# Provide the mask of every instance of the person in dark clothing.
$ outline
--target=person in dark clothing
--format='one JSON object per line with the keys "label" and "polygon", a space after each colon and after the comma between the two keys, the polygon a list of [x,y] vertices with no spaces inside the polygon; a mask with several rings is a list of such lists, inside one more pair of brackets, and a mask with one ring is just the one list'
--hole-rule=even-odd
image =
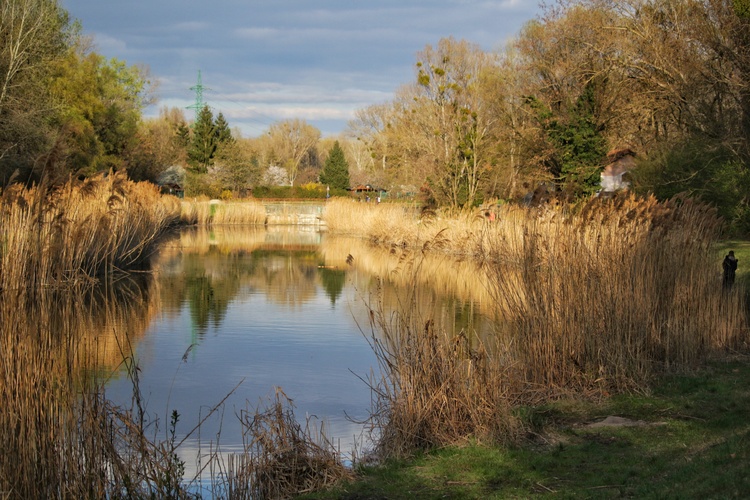
{"label": "person in dark clothing", "polygon": [[736,272],[738,265],[738,260],[735,256],[733,251],[729,251],[728,255],[726,255],[724,259],[722,264],[723,270],[723,284],[725,288],[729,288],[734,284]]}

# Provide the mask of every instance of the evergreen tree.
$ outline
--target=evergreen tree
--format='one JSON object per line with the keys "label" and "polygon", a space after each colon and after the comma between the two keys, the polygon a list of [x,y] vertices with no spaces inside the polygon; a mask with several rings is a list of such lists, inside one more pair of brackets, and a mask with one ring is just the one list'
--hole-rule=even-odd
{"label": "evergreen tree", "polygon": [[190,129],[188,125],[184,123],[181,123],[174,125],[174,131],[176,143],[185,151],[189,148],[190,144]]}
{"label": "evergreen tree", "polygon": [[208,106],[204,106],[201,110],[193,126],[193,131],[191,143],[188,152],[188,162],[192,170],[197,173],[206,173],[211,164],[217,146],[216,129],[213,118],[212,112]]}
{"label": "evergreen tree", "polygon": [[602,128],[596,123],[596,110],[595,87],[593,83],[589,83],[570,109],[557,116],[538,100],[532,97],[528,98],[528,104],[536,111],[538,119],[553,151],[548,161],[549,172],[555,177],[566,194],[572,197],[586,196],[595,192],[600,186],[600,176],[602,160],[606,157],[606,140],[602,133]]}
{"label": "evergreen tree", "polygon": [[549,136],[558,147],[558,151],[561,170],[561,179],[564,190],[569,194],[576,197],[590,195],[600,188],[600,176],[602,161],[606,156],[606,142],[595,119],[595,105],[594,84],[588,83],[569,115],[567,123],[557,124],[549,130]]}
{"label": "evergreen tree", "polygon": [[222,113],[220,112],[217,117],[215,123],[215,132],[217,144],[224,144],[222,143],[230,142],[234,140],[228,123]]}
{"label": "evergreen tree", "polygon": [[350,187],[349,171],[348,164],[345,158],[344,152],[337,140],[332,147],[326,160],[320,176],[320,182],[332,188],[345,190]]}

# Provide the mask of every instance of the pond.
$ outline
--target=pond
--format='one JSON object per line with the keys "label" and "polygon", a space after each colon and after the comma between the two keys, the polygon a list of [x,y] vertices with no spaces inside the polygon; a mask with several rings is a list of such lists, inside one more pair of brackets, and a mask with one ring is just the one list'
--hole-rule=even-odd
{"label": "pond", "polygon": [[[472,264],[420,257],[417,264],[398,252],[372,248],[358,239],[333,238],[312,227],[276,226],[268,229],[227,227],[185,230],[164,244],[156,260],[154,277],[149,294],[123,293],[123,301],[137,295],[144,305],[131,314],[115,318],[128,338],[101,335],[99,350],[111,355],[101,357],[108,380],[106,397],[127,406],[132,399],[134,385],[112,351],[132,351],[137,361],[141,396],[147,413],[159,419],[159,436],[166,439],[172,411],[179,413],[175,440],[186,440],[177,451],[186,463],[186,479],[199,467],[198,456],[218,447],[223,454],[243,449],[239,412],[267,406],[277,387],[293,401],[295,414],[303,424],[308,415],[315,424],[325,423],[325,433],[346,454],[364,445],[362,421],[369,416],[372,395],[367,381],[379,366],[368,341],[374,333],[369,326],[369,307],[380,303],[387,312],[403,308],[408,296],[418,298],[409,304],[435,317],[450,331],[491,332],[487,311],[490,300]],[[190,432],[227,395],[221,409],[201,424],[199,431]]]}

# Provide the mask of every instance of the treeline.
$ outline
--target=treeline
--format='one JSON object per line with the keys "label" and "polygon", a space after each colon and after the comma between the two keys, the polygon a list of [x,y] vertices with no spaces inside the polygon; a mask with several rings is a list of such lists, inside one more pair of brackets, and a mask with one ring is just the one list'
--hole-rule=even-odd
{"label": "treeline", "polygon": [[497,53],[488,53],[465,41],[446,38],[418,53],[415,81],[400,88],[393,101],[361,110],[351,127],[356,137],[365,142],[379,165],[394,177],[423,186],[437,203],[458,206],[475,203],[484,198],[519,199],[543,184],[565,197],[579,198],[599,189],[600,174],[610,151],[629,149],[636,154],[637,166],[630,174],[635,190],[654,193],[663,200],[683,191],[717,205],[722,215],[745,233],[750,230],[748,164],[750,129],[750,2],[739,0],[562,0],[545,9],[543,17],[528,23],[514,40]]}
{"label": "treeline", "polygon": [[750,176],[748,172],[750,125],[750,0],[559,0],[498,51],[488,52],[464,40],[445,38],[417,53],[414,80],[398,89],[391,101],[360,109],[340,138],[321,138],[320,130],[298,118],[274,123],[258,138],[241,138],[221,114],[204,107],[192,121],[180,109],[163,109],[158,119],[143,119],[141,113],[154,96],[146,72],[95,53],[58,3],[48,0],[7,0],[0,8],[0,182],[37,180],[42,177],[86,176],[111,169],[127,171],[131,179],[180,183],[188,195],[245,196],[260,186],[293,186],[320,182],[330,156],[334,157],[337,178],[399,192],[419,193],[426,203],[457,208],[496,199],[519,200],[542,188],[549,194],[574,199],[589,196],[600,188],[600,175],[611,151],[633,151],[637,166],[628,174],[633,189],[665,199],[683,191],[715,205],[737,231],[750,233]]}

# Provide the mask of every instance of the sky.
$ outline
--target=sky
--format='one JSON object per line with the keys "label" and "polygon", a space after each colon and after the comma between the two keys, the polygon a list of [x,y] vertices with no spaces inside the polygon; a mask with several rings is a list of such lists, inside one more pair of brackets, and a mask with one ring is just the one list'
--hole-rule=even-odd
{"label": "sky", "polygon": [[446,37],[468,40],[488,52],[499,49],[520,32],[522,26],[541,12],[535,0],[232,0],[61,0],[61,5],[82,24],[83,32],[93,38],[94,48],[99,54],[148,68],[151,81],[155,82],[157,102],[143,112],[146,117],[157,116],[160,107],[181,107],[190,121],[195,111],[186,108],[195,103],[199,71],[204,89],[203,98],[215,115],[221,111],[233,129],[238,129],[244,137],[258,137],[276,121],[299,118],[319,128],[324,136],[334,136],[344,131],[356,110],[391,101],[397,88],[415,80],[416,53]]}

